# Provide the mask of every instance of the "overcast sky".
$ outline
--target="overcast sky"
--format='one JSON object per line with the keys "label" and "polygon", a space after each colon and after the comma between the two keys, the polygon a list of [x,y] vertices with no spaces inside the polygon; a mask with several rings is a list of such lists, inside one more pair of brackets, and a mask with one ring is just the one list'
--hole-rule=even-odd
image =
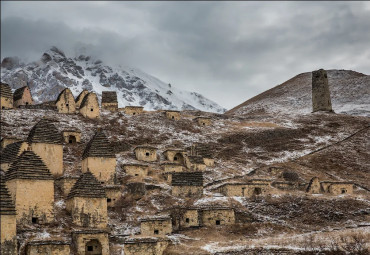
{"label": "overcast sky", "polygon": [[67,55],[73,56],[83,49],[84,53],[98,57],[108,64],[116,65],[120,64],[136,67],[164,81],[180,88],[201,93],[228,109],[262,92],[283,82],[300,73],[322,68],[329,69],[350,69],[370,75],[370,3],[366,2],[200,2],[66,2],[59,1],[49,2],[5,2],[1,1],[1,58],[9,56],[18,56],[29,61],[38,60],[45,51],[54,45],[64,50]]}

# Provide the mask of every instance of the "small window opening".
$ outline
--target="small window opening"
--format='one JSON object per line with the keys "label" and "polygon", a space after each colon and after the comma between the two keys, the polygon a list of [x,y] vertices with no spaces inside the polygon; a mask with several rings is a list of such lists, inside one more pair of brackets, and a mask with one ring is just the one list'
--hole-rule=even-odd
{"label": "small window opening", "polygon": [[135,174],[135,176],[138,176],[138,174]]}
{"label": "small window opening", "polygon": [[147,158],[150,154],[149,152],[146,152],[146,153]]}
{"label": "small window opening", "polygon": [[341,192],[343,194],[347,193],[346,189],[342,189]]}
{"label": "small window opening", "polygon": [[137,113],[133,112],[133,116],[134,115]]}
{"label": "small window opening", "polygon": [[30,103],[26,102],[26,106],[27,105]]}
{"label": "small window opening", "polygon": [[216,220],[216,225],[220,225],[220,220]]}
{"label": "small window opening", "polygon": [[189,221],[189,218],[186,218],[185,222],[186,220],[186,223],[189,223],[190,219]]}
{"label": "small window opening", "polygon": [[204,125],[205,125],[205,123],[201,123]]}
{"label": "small window opening", "polygon": [[38,223],[38,218],[36,217],[32,217],[32,223],[34,224]]}
{"label": "small window opening", "polygon": [[93,108],[90,109],[92,113],[93,109]]}
{"label": "small window opening", "polygon": [[68,107],[69,105],[67,102],[66,106]]}
{"label": "small window opening", "polygon": [[101,182],[101,184],[104,184],[104,182]]}
{"label": "small window opening", "polygon": [[4,105],[3,107],[2,105],[2,109],[5,109]]}
{"label": "small window opening", "polygon": [[157,234],[155,235],[159,234],[159,230],[154,230],[154,234]]}
{"label": "small window opening", "polygon": [[107,201],[108,203],[112,201],[111,198],[107,198]]}
{"label": "small window opening", "polygon": [[93,246],[88,246],[87,249],[89,251],[93,251]]}
{"label": "small window opening", "polygon": [[262,192],[261,188],[255,188],[254,190],[254,194],[257,195],[263,194],[262,193]]}
{"label": "small window opening", "polygon": [[179,159],[175,156],[174,159],[176,161]]}
{"label": "small window opening", "polygon": [[174,116],[172,116],[172,119],[174,119]]}

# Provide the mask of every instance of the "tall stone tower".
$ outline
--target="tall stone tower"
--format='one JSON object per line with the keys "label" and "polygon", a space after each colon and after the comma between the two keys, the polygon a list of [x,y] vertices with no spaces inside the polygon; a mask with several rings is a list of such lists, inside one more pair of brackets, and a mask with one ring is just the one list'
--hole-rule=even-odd
{"label": "tall stone tower", "polygon": [[312,102],[313,112],[320,111],[326,111],[333,112],[332,107],[330,94],[328,82],[327,73],[324,69],[319,69],[321,70],[313,71],[312,74]]}

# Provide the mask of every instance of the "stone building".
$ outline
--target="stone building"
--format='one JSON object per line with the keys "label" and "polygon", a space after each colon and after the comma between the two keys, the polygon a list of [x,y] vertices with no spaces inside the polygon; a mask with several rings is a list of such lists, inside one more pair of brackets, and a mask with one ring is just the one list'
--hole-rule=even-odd
{"label": "stone building", "polygon": [[181,115],[179,111],[175,111],[171,110],[170,111],[166,111],[165,114],[167,118],[167,119],[174,120],[179,120],[181,117]]}
{"label": "stone building", "polygon": [[1,140],[1,146],[0,146],[2,149],[6,147],[7,145],[17,142],[21,141],[22,140],[18,138],[13,136],[5,136],[7,137],[3,137]]}
{"label": "stone building", "polygon": [[17,254],[17,248],[16,225],[16,212],[14,203],[12,199],[6,186],[4,176],[0,172],[0,230],[1,239],[0,240],[0,254],[4,254],[15,255]]}
{"label": "stone building", "polygon": [[211,118],[207,117],[197,117],[193,119],[199,124],[197,125],[204,126],[208,126],[212,124],[212,122]]}
{"label": "stone building", "polygon": [[162,255],[167,247],[169,243],[168,239],[163,238],[143,237],[137,237],[135,238],[130,238],[124,241],[124,254],[127,255]]}
{"label": "stone building", "polygon": [[306,190],[307,193],[316,194],[322,193],[323,191],[321,187],[321,184],[318,177],[315,177],[311,179]]}
{"label": "stone building", "polygon": [[183,166],[176,163],[170,162],[165,162],[161,163],[162,168],[163,166],[164,173],[177,172],[183,172]]}
{"label": "stone building", "polygon": [[102,109],[105,109],[114,112],[118,111],[118,107],[117,94],[115,91],[102,91]]}
{"label": "stone building", "polygon": [[328,181],[324,181],[320,183],[324,192],[327,193],[334,195],[347,194],[353,194],[353,183],[349,182],[338,182]]}
{"label": "stone building", "polygon": [[75,101],[75,103],[76,109],[80,109],[81,104],[84,98],[89,92],[87,90],[83,90],[77,97]]}
{"label": "stone building", "polygon": [[147,177],[148,175],[149,170],[149,166],[148,165],[140,164],[124,164],[123,167],[124,172],[129,175],[133,176],[142,177]]}
{"label": "stone building", "polygon": [[193,171],[204,171],[206,168],[207,167],[206,164],[205,164],[202,156],[189,156],[185,158],[185,163],[187,168],[192,170]]}
{"label": "stone building", "polygon": [[11,89],[8,84],[2,83],[1,81],[0,86],[0,101],[1,109],[12,109],[13,107],[13,95]]}
{"label": "stone building", "polygon": [[25,224],[38,223],[48,223],[52,222],[54,217],[53,213],[54,197],[54,182],[53,177],[49,170],[40,157],[33,152],[27,150],[22,153],[10,167],[6,173],[5,177],[7,186],[15,203],[17,214],[17,223]]}
{"label": "stone building", "polygon": [[183,228],[196,227],[200,226],[200,220],[198,210],[197,208],[188,208],[183,210],[185,211],[180,219],[180,228]]}
{"label": "stone building", "polygon": [[213,148],[208,144],[206,144],[196,143],[192,145],[190,149],[190,155],[193,156],[201,156],[203,159],[204,164],[207,166],[214,166],[214,159],[213,152]]}
{"label": "stone building", "polygon": [[76,113],[75,99],[70,89],[69,88],[65,88],[58,96],[55,102],[55,104],[59,113],[63,113],[72,114]]}
{"label": "stone building", "polygon": [[104,187],[105,189],[107,200],[107,206],[110,207],[114,207],[120,198],[121,198],[122,194],[121,185],[107,185]]}
{"label": "stone building", "polygon": [[251,197],[259,195],[263,195],[270,194],[271,190],[271,188],[269,184],[265,183],[225,183],[217,188],[216,191],[226,196],[230,196],[247,197]]}
{"label": "stone building", "polygon": [[70,192],[70,191],[76,182],[79,178],[80,177],[74,176],[64,176],[57,178],[55,182],[57,187],[59,187],[61,191],[63,196],[66,197]]}
{"label": "stone building", "polygon": [[137,160],[141,160],[143,161],[150,162],[157,161],[157,148],[150,146],[142,145],[144,146],[137,146],[134,150],[135,155]]}
{"label": "stone building", "polygon": [[144,107],[140,106],[126,106],[124,109],[124,113],[128,115],[138,115],[143,113],[143,111]]}
{"label": "stone building", "polygon": [[320,111],[326,111],[333,112],[332,107],[329,87],[327,73],[325,70],[321,69],[320,70],[314,71],[312,73],[312,102],[313,112]]}
{"label": "stone building", "polygon": [[33,101],[32,96],[30,90],[28,86],[24,86],[15,90],[13,97],[13,104],[14,108],[17,108],[21,106],[29,105],[33,105]]}
{"label": "stone building", "polygon": [[75,224],[78,226],[88,228],[107,228],[107,199],[104,187],[100,183],[91,172],[88,171],[82,174],[79,179],[75,183],[67,197],[66,202],[66,208],[71,214],[74,225]]}
{"label": "stone building", "polygon": [[98,229],[88,229],[84,230],[77,230],[72,232],[72,251],[77,255],[109,255],[109,242],[108,233],[106,230]]}
{"label": "stone building", "polygon": [[185,163],[185,158],[187,155],[186,151],[179,149],[168,149],[163,152],[163,153],[166,159],[170,162],[176,163],[182,165],[186,164]]}
{"label": "stone building", "polygon": [[73,144],[80,143],[81,141],[81,131],[76,128],[69,128],[62,131],[62,133],[64,138],[64,142],[69,144]]}
{"label": "stone building", "polygon": [[20,141],[18,142],[12,143],[6,146],[1,153],[0,161],[2,170],[7,171],[10,166],[17,158],[20,154],[28,148],[28,144],[26,142]]}
{"label": "stone building", "polygon": [[173,233],[172,232],[172,221],[170,217],[168,216],[158,216],[154,217],[148,217],[142,218],[140,219],[141,227],[141,235],[144,236],[162,236]]}
{"label": "stone building", "polygon": [[41,157],[43,161],[52,174],[57,177],[63,175],[63,137],[55,126],[51,120],[46,119],[42,119],[32,128],[28,136],[27,141],[31,148],[37,155]]}
{"label": "stone building", "polygon": [[172,175],[171,183],[172,187],[172,195],[180,197],[189,197],[193,198],[200,197],[203,195],[203,173],[201,172],[173,172]]}
{"label": "stone building", "polygon": [[235,223],[235,213],[233,208],[220,206],[218,207],[209,207],[203,208],[199,210],[200,216],[200,222],[201,226],[208,226],[227,225],[231,225]]}
{"label": "stone building", "polygon": [[26,250],[26,255],[38,255],[42,254],[59,255],[63,255],[70,254],[70,243],[65,241],[57,240],[35,240],[27,243]]}
{"label": "stone building", "polygon": [[100,116],[100,112],[98,100],[96,93],[91,92],[84,96],[84,97],[80,105],[79,111],[84,117],[92,119],[98,118]]}
{"label": "stone building", "polygon": [[116,165],[116,157],[110,144],[108,139],[104,133],[104,132],[99,129],[98,130],[93,137],[86,146],[82,156],[82,172],[86,172],[88,171],[92,172],[99,181],[104,184],[113,184],[115,175]]}

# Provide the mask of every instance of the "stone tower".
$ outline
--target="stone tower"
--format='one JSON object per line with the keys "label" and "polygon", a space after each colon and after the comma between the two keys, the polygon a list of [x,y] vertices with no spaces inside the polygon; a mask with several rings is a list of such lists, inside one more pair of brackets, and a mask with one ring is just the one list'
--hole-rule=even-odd
{"label": "stone tower", "polygon": [[312,72],[312,102],[313,112],[320,111],[326,111],[333,112],[332,107],[330,94],[328,80],[326,71],[322,69],[315,71]]}

